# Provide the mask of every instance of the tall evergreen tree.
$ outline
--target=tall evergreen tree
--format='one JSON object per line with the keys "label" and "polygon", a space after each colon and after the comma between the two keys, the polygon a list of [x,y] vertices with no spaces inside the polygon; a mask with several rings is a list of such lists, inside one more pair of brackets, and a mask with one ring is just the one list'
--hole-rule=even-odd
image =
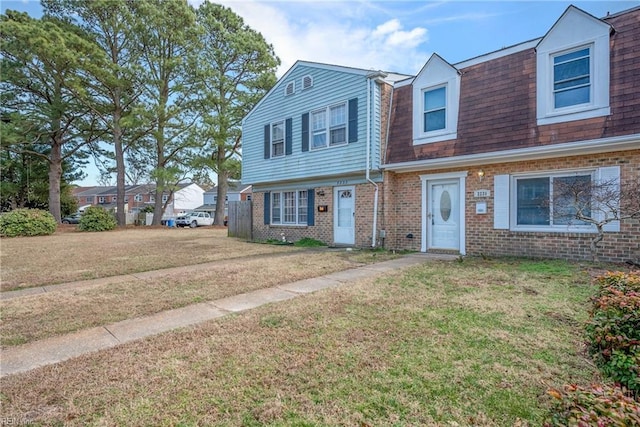
{"label": "tall evergreen tree", "polygon": [[166,206],[162,199],[163,193],[167,192],[171,195],[177,184],[185,175],[186,160],[190,152],[199,145],[191,136],[190,130],[198,118],[192,104],[194,94],[193,75],[195,62],[193,58],[200,47],[195,20],[195,13],[185,0],[140,0],[132,3],[133,10],[140,18],[138,32],[142,49],[140,61],[144,90],[142,99],[144,103],[148,121],[152,124],[151,141],[148,157],[152,163],[152,177],[156,184],[156,188],[153,224],[159,225]]}
{"label": "tall evergreen tree", "polygon": [[126,151],[148,132],[137,119],[136,110],[142,91],[140,76],[139,61],[141,50],[138,31],[143,27],[136,21],[144,17],[133,15],[128,0],[42,0],[45,13],[64,19],[71,19],[84,30],[96,45],[97,49],[104,55],[105,61],[99,64],[85,63],[79,73],[79,84],[73,90],[79,102],[91,109],[105,133],[105,140],[111,143],[113,150],[111,156],[115,161],[117,195],[116,200],[116,215],[119,227],[126,225],[125,190],[126,165],[125,160]]}
{"label": "tall evergreen tree", "polygon": [[[198,22],[202,29],[201,38],[201,49],[198,55],[197,73],[199,102],[198,107],[201,115],[198,136],[205,147],[206,153],[202,158],[201,163],[216,172],[218,177],[217,200],[222,202],[226,199],[228,178],[239,178],[238,167],[241,152],[241,120],[276,82],[275,72],[280,62],[274,52],[273,47],[266,42],[262,35],[244,24],[243,20],[229,8],[214,3],[204,2],[197,11]],[[222,224],[224,220],[225,203],[216,203],[215,223]]]}
{"label": "tall evergreen tree", "polygon": [[52,17],[34,19],[23,13],[8,10],[0,19],[0,44],[2,75],[0,86],[2,97],[2,116],[13,124],[13,132],[23,137],[15,138],[11,146],[5,145],[10,151],[27,153],[44,158],[48,164],[48,208],[57,221],[61,221],[61,186],[64,161],[73,162],[87,157],[86,147],[97,138],[92,113],[78,103],[69,89],[82,62],[100,60],[93,56],[92,46],[73,26]]}

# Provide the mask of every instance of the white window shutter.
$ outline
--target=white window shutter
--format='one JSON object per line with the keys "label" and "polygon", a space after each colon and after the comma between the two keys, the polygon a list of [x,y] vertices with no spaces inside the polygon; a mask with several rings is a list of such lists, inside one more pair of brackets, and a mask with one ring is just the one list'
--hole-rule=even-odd
{"label": "white window shutter", "polygon": [[[602,167],[598,169],[597,174],[597,183],[613,183],[619,193],[620,188],[620,166],[612,166],[610,167]],[[620,232],[620,221],[612,221],[604,226],[603,229],[606,232]],[[609,214],[604,210],[599,214],[604,215]],[[614,208],[619,209],[619,205]]]}
{"label": "white window shutter", "polygon": [[509,229],[509,207],[510,185],[510,175],[496,175],[494,178],[494,229]]}

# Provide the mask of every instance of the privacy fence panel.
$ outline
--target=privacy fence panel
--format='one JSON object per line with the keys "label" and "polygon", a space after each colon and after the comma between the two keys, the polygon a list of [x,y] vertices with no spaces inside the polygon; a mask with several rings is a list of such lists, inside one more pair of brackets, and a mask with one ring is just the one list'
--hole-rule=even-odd
{"label": "privacy fence panel", "polygon": [[228,211],[228,237],[234,237],[243,238],[247,240],[252,240],[252,201],[234,201],[229,202]]}

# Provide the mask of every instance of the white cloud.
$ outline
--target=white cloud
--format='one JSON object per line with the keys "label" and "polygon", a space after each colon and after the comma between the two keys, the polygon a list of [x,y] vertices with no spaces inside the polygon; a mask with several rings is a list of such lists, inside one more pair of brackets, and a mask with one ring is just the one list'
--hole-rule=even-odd
{"label": "white cloud", "polygon": [[429,38],[427,28],[417,27],[404,30],[401,21],[384,16],[385,22],[372,22],[373,18],[359,2],[264,2],[253,0],[219,0],[218,2],[230,8],[244,19],[245,23],[263,35],[268,42],[272,44],[282,64],[278,71],[280,77],[298,60],[302,60],[363,68],[380,69],[414,74],[429,55],[419,50]]}
{"label": "white cloud", "polygon": [[373,33],[374,36],[381,36],[398,31],[401,27],[400,21],[397,19],[392,19],[376,27]]}

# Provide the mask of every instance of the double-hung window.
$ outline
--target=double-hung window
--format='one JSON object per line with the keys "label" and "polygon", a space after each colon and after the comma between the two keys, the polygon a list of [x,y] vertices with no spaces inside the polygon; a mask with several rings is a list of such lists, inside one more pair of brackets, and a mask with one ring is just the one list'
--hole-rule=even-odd
{"label": "double-hung window", "polygon": [[423,91],[423,133],[446,129],[446,85],[438,88]]}
{"label": "double-hung window", "polygon": [[143,200],[143,196],[140,194],[136,194],[134,197],[134,201],[137,202],[142,202]]}
{"label": "double-hung window", "polygon": [[308,190],[296,190],[294,191],[271,192],[271,224],[306,225],[308,216]]}
{"label": "double-hung window", "polygon": [[587,223],[578,219],[578,213],[587,217],[591,217],[591,192],[592,174],[577,174],[566,176],[559,175],[538,177],[515,177],[516,202],[515,209],[515,223],[517,227],[531,227],[535,228],[542,227],[552,227],[583,226],[589,225]]}
{"label": "double-hung window", "polygon": [[311,113],[312,130],[313,134],[312,139],[312,148],[315,149],[319,148],[323,148],[327,146],[326,115],[326,110],[320,110]]}
{"label": "double-hung window", "polygon": [[278,122],[272,123],[271,128],[271,156],[273,157],[284,156],[285,136],[285,124],[283,120]]}
{"label": "double-hung window", "polygon": [[591,51],[590,47],[581,47],[579,49],[553,56],[553,93],[554,105],[555,109],[569,107],[576,105],[587,104],[591,102]]}
{"label": "double-hung window", "polygon": [[347,143],[346,133],[347,135],[347,109],[346,102],[329,108],[330,122],[330,145],[337,145]]}
{"label": "double-hung window", "polygon": [[348,118],[347,103],[343,103],[336,105],[310,112],[311,121],[312,139],[311,148],[316,149],[325,148],[329,146],[341,145],[347,143],[347,122]]}

